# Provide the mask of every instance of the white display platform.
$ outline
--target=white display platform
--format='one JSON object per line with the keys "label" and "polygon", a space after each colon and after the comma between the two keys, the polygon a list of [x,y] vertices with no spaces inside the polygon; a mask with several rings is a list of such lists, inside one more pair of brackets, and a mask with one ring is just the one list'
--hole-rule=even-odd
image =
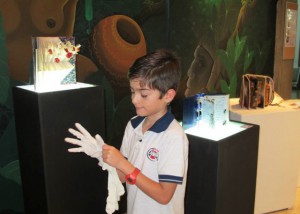
{"label": "white display platform", "polygon": [[218,141],[231,136],[235,134],[245,130],[247,127],[248,129],[248,125],[241,123],[237,122],[229,121],[226,126],[216,128],[216,129],[209,128],[202,124],[199,124],[191,128],[185,130],[185,133],[199,137],[215,141]]}
{"label": "white display platform", "polygon": [[39,93],[50,92],[58,91],[69,90],[82,88],[95,87],[97,86],[95,85],[89,84],[77,82],[78,83],[70,84],[55,85],[51,87],[47,86],[48,87],[39,87],[38,89],[33,85],[26,85],[18,86],[16,87],[20,88],[31,91]]}
{"label": "white display platform", "polygon": [[255,214],[266,213],[284,209],[290,208],[295,204],[296,194],[300,164],[300,110],[299,106],[294,104],[299,104],[299,100],[292,100],[286,101],[277,106],[269,106],[265,108],[249,109],[239,107],[239,98],[230,99],[230,120],[252,123],[260,126],[259,149],[256,187],[255,206]]}

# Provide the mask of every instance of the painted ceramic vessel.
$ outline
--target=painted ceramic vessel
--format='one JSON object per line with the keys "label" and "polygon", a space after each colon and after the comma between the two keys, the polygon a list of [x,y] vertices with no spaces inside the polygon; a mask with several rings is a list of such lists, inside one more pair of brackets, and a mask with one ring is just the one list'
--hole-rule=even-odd
{"label": "painted ceramic vessel", "polygon": [[107,73],[107,76],[110,81],[116,82],[121,85],[124,80],[127,84],[127,73],[129,68],[132,64],[137,58],[146,54],[146,44],[144,36],[142,31],[140,27],[134,20],[127,16],[121,15],[114,15],[103,19],[95,26],[94,31],[92,37],[93,50],[93,54],[95,58],[101,66],[103,66]]}

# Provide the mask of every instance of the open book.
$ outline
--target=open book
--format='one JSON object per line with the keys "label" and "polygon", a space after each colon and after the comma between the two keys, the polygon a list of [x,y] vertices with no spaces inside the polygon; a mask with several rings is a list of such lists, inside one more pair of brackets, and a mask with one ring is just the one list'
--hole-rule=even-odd
{"label": "open book", "polygon": [[75,46],[75,37],[32,37],[33,54],[34,70],[34,84],[36,89],[56,87],[57,86],[64,84],[76,83],[76,55],[79,51],[80,45]]}
{"label": "open book", "polygon": [[259,107],[263,108],[268,105],[271,104],[274,98],[274,84],[272,78],[262,75],[247,74],[242,76],[242,83],[240,93],[240,98],[239,102],[241,107],[251,108],[255,108]]}
{"label": "open book", "polygon": [[202,125],[215,129],[215,128],[222,127],[228,124],[229,120],[229,94],[208,94],[201,97],[200,96],[201,107],[201,111],[202,119],[201,121]]}
{"label": "open book", "polygon": [[183,126],[185,130],[194,126],[198,126],[203,127],[215,129],[215,128],[222,127],[227,125],[229,121],[229,94],[198,94],[191,97],[185,99],[183,105]]}

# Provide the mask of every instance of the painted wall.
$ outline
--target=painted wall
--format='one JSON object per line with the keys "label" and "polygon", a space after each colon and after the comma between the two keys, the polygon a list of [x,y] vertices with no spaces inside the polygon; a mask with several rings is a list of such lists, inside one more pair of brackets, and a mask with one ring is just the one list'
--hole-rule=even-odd
{"label": "painted wall", "polygon": [[[183,2],[178,0],[133,0],[129,1],[119,0],[58,0],[54,1],[40,0],[19,1],[15,0],[0,0],[0,212],[7,209],[19,212],[23,212],[22,195],[19,170],[11,92],[11,87],[15,85],[32,84],[31,36],[43,36],[72,35],[76,37],[76,42],[81,44],[81,51],[77,59],[77,81],[104,85],[106,97],[107,142],[119,148],[125,124],[135,113],[130,101],[130,96],[126,74],[129,65],[138,57],[157,48],[168,48],[177,52],[182,61],[183,76],[179,92],[171,107],[178,120],[182,117],[182,110],[181,103],[184,98],[201,92],[221,92],[230,93],[233,98],[238,96],[241,75],[245,73],[256,73],[273,75],[275,32],[276,1],[270,0],[188,0]],[[112,32],[110,27],[117,22],[118,29]],[[121,47],[115,45],[123,41]],[[105,46],[109,41],[110,45]]]}

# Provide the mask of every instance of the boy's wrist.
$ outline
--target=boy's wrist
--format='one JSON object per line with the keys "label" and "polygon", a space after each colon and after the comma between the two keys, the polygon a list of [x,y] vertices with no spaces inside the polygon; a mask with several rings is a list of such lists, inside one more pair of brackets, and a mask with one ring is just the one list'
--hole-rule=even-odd
{"label": "boy's wrist", "polygon": [[121,162],[119,166],[120,166],[119,169],[121,171],[126,175],[134,171],[135,167],[126,159],[124,158],[123,162],[122,160]]}
{"label": "boy's wrist", "polygon": [[135,168],[134,171],[129,174],[128,173],[125,177],[126,182],[132,185],[134,185],[136,183],[136,179],[138,175],[140,172],[141,171],[137,168]]}

